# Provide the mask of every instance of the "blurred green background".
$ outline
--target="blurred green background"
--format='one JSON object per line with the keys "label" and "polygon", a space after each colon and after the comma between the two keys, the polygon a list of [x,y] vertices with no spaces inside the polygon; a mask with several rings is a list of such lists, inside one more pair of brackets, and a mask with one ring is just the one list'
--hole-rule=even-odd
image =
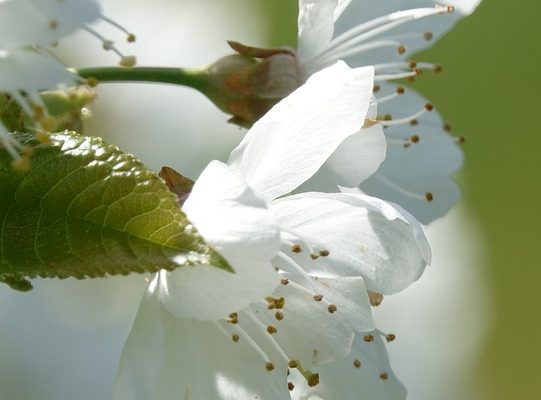
{"label": "blurred green background", "polygon": [[[484,0],[474,14],[462,21],[433,47],[415,58],[444,65],[444,74],[438,75],[424,74],[413,86],[432,101],[457,134],[465,135],[466,163],[460,175],[464,196],[461,206],[483,236],[486,265],[471,266],[479,269],[490,298],[489,317],[480,314],[478,319],[491,321],[476,354],[470,354],[475,368],[463,367],[471,374],[456,400],[535,400],[541,392],[541,345],[537,342],[541,335],[541,290],[537,287],[541,281],[541,234],[536,230],[541,221],[535,210],[541,202],[541,138],[536,118],[541,111],[541,79],[537,70],[541,64],[540,1]],[[141,277],[89,281],[37,281],[33,293],[19,294],[0,286],[0,360],[0,400],[37,400],[75,398],[96,400],[108,398],[121,346],[145,284]],[[228,52],[223,40],[232,39],[259,46],[295,45],[297,0],[167,0],[161,0],[151,3],[145,0],[110,0],[104,3],[106,14],[123,23],[133,23],[140,38],[134,49],[142,64],[195,66],[210,62]],[[151,85],[100,87],[100,99],[93,109],[96,117],[89,122],[90,132],[104,134],[108,140],[142,157],[155,170],[167,162],[189,176],[196,176],[210,158],[224,158],[243,135],[238,129],[224,124],[225,119],[203,96],[184,88]],[[67,61],[77,65],[93,65],[104,54],[95,43],[82,48],[78,39],[66,44]],[[456,321],[463,333],[446,346],[458,350],[471,327],[465,319]],[[463,299],[472,293],[457,286],[455,298],[473,309],[478,297]],[[424,361],[413,347],[405,352],[414,367]],[[158,122],[162,125],[150,142],[143,139]],[[172,21],[185,29],[184,36],[178,36]],[[210,16],[215,13],[222,13],[214,17],[226,21],[221,28]],[[117,61],[109,55],[101,63],[106,65]],[[196,132],[189,140],[174,138]],[[144,112],[154,118],[136,118]],[[465,255],[455,254],[458,261]],[[196,34],[209,27],[205,34]],[[255,39],[254,30],[261,31]]]}
{"label": "blurred green background", "polygon": [[541,78],[538,72],[541,61],[541,29],[540,22],[541,2],[526,0],[519,2],[504,0],[485,0],[473,15],[463,21],[434,47],[419,57],[434,60],[444,65],[447,74],[436,79],[421,79],[417,87],[435,103],[447,120],[452,121],[454,131],[466,135],[466,163],[461,175],[466,206],[471,209],[481,228],[487,247],[485,273],[492,296],[493,325],[486,340],[486,347],[471,384],[483,386],[483,400],[515,399],[526,400],[538,398],[541,394],[541,345],[539,341],[541,334],[541,262],[539,251],[541,247],[540,218],[536,211],[541,204],[541,131],[535,119],[541,111]]}

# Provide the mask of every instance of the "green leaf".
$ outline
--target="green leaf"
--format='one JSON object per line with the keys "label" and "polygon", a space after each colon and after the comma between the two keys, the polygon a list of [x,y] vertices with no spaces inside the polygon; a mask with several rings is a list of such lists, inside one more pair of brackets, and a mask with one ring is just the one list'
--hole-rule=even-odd
{"label": "green leaf", "polygon": [[41,277],[74,278],[96,277],[134,272],[152,272],[162,269],[170,270],[180,266],[191,267],[206,263],[231,271],[226,261],[203,240],[181,211],[176,197],[157,176],[131,155],[122,152],[115,146],[104,144],[101,138],[82,136],[72,133],[52,134],[52,146],[37,143],[31,134],[14,134],[19,142],[33,146],[32,168],[25,173],[11,168],[11,159],[5,150],[0,150],[0,280],[19,290],[27,290],[32,287],[25,278]]}

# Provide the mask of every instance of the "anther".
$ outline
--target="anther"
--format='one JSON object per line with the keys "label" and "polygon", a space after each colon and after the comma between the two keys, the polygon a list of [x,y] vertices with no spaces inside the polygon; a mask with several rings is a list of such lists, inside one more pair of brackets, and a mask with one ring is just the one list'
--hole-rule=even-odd
{"label": "anther", "polygon": [[129,33],[127,37],[127,41],[128,43],[132,43],[136,41],[136,37],[133,33]]}
{"label": "anther", "polygon": [[315,260],[319,258],[319,256],[315,254],[311,254],[310,256],[312,260]]}
{"label": "anther", "polygon": [[450,132],[452,128],[450,124],[446,122],[446,123],[443,124],[443,130],[447,132]]}
{"label": "anther", "polygon": [[50,20],[48,24],[49,29],[54,30],[56,30],[58,27],[58,21],[54,20]]}
{"label": "anther", "polygon": [[281,280],[281,284],[283,285],[287,285],[289,283],[289,279],[287,278],[282,278]]}
{"label": "anther", "polygon": [[40,131],[34,135],[37,141],[43,144],[49,145],[52,143],[51,136],[48,132],[42,131]]}
{"label": "anther", "polygon": [[295,386],[292,382],[288,382],[288,389],[289,391],[293,391],[295,387]]}
{"label": "anther", "polygon": [[273,326],[272,325],[268,325],[267,328],[267,332],[272,335],[273,334],[277,333],[277,329]]}
{"label": "anther", "polygon": [[428,202],[432,202],[434,198],[433,194],[430,192],[426,192],[425,194],[425,198]]}
{"label": "anther", "polygon": [[397,86],[396,91],[397,94],[404,94],[405,92],[405,91],[404,87],[400,86]]}
{"label": "anther", "polygon": [[294,253],[298,253],[302,252],[302,249],[300,245],[298,244],[293,244],[291,247],[291,251]]}
{"label": "anther", "polygon": [[387,334],[385,337],[387,342],[392,342],[396,339],[396,335],[391,333],[392,334]]}
{"label": "anther", "polygon": [[373,342],[374,340],[374,336],[372,334],[368,334],[363,337],[363,340],[368,343]]}
{"label": "anther", "polygon": [[411,119],[409,122],[410,125],[413,126],[414,126],[418,125],[418,120],[416,119]]}
{"label": "anther", "polygon": [[17,171],[24,172],[25,172],[31,169],[31,160],[27,157],[20,157],[18,158],[13,160],[11,163],[12,168]]}
{"label": "anther", "polygon": [[383,372],[379,375],[380,379],[385,380],[389,379],[388,378],[388,374],[385,372]]}
{"label": "anther", "polygon": [[443,67],[440,65],[435,65],[432,70],[433,70],[434,73],[441,73],[443,71]]}
{"label": "anther", "polygon": [[284,314],[282,312],[278,311],[275,314],[275,316],[276,320],[280,321],[283,320],[284,316]]}
{"label": "anther", "polygon": [[322,301],[323,297],[323,295],[321,294],[317,294],[313,296],[313,298],[314,300],[319,302]]}
{"label": "anther", "polygon": [[450,13],[454,12],[455,11],[455,7],[452,5],[448,5],[447,8],[447,12]]}
{"label": "anther", "polygon": [[240,337],[238,334],[233,334],[232,337],[233,342],[237,343],[239,341]]}
{"label": "anther", "polygon": [[420,139],[419,135],[415,134],[411,136],[409,137],[411,138],[409,138],[412,143],[417,143],[421,140]]}
{"label": "anther", "polygon": [[293,368],[292,369],[299,367],[297,366],[299,365],[297,360],[290,360],[288,363],[289,368]]}
{"label": "anther", "polygon": [[315,373],[314,373],[310,375],[307,380],[308,386],[313,387],[318,385],[319,383],[319,374]]}
{"label": "anther", "polygon": [[25,147],[24,145],[22,152],[25,157],[31,157],[34,153],[34,148],[32,146],[26,145]]}
{"label": "anther", "polygon": [[434,35],[433,34],[432,32],[424,32],[423,35],[424,39],[428,41],[432,40]]}
{"label": "anther", "polygon": [[39,121],[40,126],[45,130],[49,132],[51,132],[55,130],[57,124],[55,119],[54,118],[49,116],[50,117],[45,117],[40,120]]}
{"label": "anther", "polygon": [[238,313],[234,312],[229,315],[229,320],[227,320],[227,322],[233,324],[237,324],[238,322]]}
{"label": "anther", "polygon": [[466,140],[464,136],[460,136],[457,138],[457,142],[462,145],[463,144],[464,144]]}
{"label": "anther", "polygon": [[354,367],[356,368],[360,368],[361,366],[361,361],[357,359],[356,358],[353,362]]}
{"label": "anther", "polygon": [[430,103],[426,103],[425,106],[424,106],[427,111],[432,111],[434,109],[434,105]]}
{"label": "anther", "polygon": [[269,362],[265,364],[265,369],[270,372],[270,371],[274,370],[274,366],[273,363]]}
{"label": "anther", "polygon": [[270,296],[265,299],[266,300],[268,304],[267,308],[270,310],[271,309],[283,309],[283,308],[285,304],[285,298],[283,297],[278,298],[270,297]]}
{"label": "anther", "polygon": [[86,79],[86,83],[89,87],[93,88],[97,86],[98,84],[99,83],[97,78],[93,77],[90,77]]}
{"label": "anther", "polygon": [[374,119],[366,118],[362,127],[363,128],[369,128],[377,124],[378,122],[378,120]]}
{"label": "anther", "polygon": [[370,291],[368,291],[368,294],[371,306],[376,307],[380,305],[382,303],[383,299],[383,295],[379,293]]}
{"label": "anther", "polygon": [[332,314],[337,311],[337,306],[334,304],[329,304],[328,308],[328,312]]}
{"label": "anther", "polygon": [[380,91],[381,88],[379,84],[378,86],[377,84],[373,86],[373,93],[375,93],[379,91]]}
{"label": "anther", "polygon": [[135,66],[136,64],[136,57],[134,56],[123,56],[120,61],[119,65],[126,68],[131,68]]}
{"label": "anther", "polygon": [[327,250],[320,250],[319,252],[319,256],[324,257],[325,257],[329,256],[330,252]]}
{"label": "anther", "polygon": [[385,121],[391,121],[392,119],[392,115],[388,113],[384,115],[383,116],[382,120]]}
{"label": "anther", "polygon": [[403,44],[401,44],[398,48],[397,50],[399,54],[404,54],[406,51],[406,46]]}

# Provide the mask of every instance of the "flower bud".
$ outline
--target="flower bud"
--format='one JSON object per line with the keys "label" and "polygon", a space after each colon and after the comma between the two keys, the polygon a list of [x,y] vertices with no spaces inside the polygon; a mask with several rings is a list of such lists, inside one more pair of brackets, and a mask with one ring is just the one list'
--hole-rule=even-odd
{"label": "flower bud", "polygon": [[297,60],[294,52],[287,49],[262,49],[250,47],[234,42],[229,42],[230,46],[239,53],[224,57],[207,67],[206,72],[208,80],[206,86],[201,91],[223,111],[233,116],[229,122],[246,127],[250,127],[267,112],[270,108],[301,85],[301,77]]}

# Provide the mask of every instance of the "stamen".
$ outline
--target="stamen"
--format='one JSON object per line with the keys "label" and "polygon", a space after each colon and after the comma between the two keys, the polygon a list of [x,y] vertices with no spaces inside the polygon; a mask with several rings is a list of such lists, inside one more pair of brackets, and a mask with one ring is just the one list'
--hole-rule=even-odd
{"label": "stamen", "polygon": [[428,111],[432,111],[434,107],[431,103],[427,103],[423,109],[407,117],[401,118],[402,119],[390,120],[380,120],[380,121],[384,127],[394,126],[411,123],[410,122],[411,120],[416,119]]}
{"label": "stamen", "polygon": [[95,30],[89,26],[85,24],[84,29],[91,34],[101,41],[104,49],[112,51],[119,56],[121,60],[119,64],[125,67],[132,67],[136,64],[136,60],[134,56],[126,56],[122,53],[114,46],[114,42],[104,37]]}
{"label": "stamen", "polygon": [[[235,325],[235,328],[238,332],[239,336],[243,336],[243,341],[246,341],[261,357],[266,364],[270,363],[270,359],[264,351],[254,340],[240,325]],[[222,326],[217,322],[215,323],[219,326]]]}
{"label": "stamen", "polygon": [[131,43],[136,41],[136,36],[121,25],[115,21],[103,15],[100,15],[101,19],[106,22],[115,27],[126,34],[127,36],[127,42]]}
{"label": "stamen", "polygon": [[401,86],[398,86],[395,92],[388,95],[377,98],[376,99],[378,105],[380,105],[384,103],[392,100],[405,93],[405,89]]}
{"label": "stamen", "polygon": [[373,176],[377,179],[395,190],[405,196],[408,197],[423,201],[427,201],[426,194],[420,194],[408,191],[399,186],[395,183],[389,180],[382,175],[377,173],[376,172]]}
{"label": "stamen", "polygon": [[322,57],[319,63],[309,63],[311,68],[315,67],[319,67],[324,65],[334,60],[339,59],[346,58],[353,55],[357,55],[369,50],[385,47],[394,47],[399,49],[404,46],[402,42],[394,40],[378,40],[364,44],[360,44],[356,46],[343,51],[339,53],[333,52],[330,53],[324,57]]}
{"label": "stamen", "polygon": [[380,71],[391,70],[397,70],[399,71],[421,69],[424,70],[433,70],[439,66],[432,63],[425,62],[405,61],[398,61],[396,62],[385,63],[375,64],[374,66],[376,73]]}
{"label": "stamen", "polygon": [[242,312],[246,315],[247,319],[251,321],[255,326],[259,330],[268,338],[271,345],[283,359],[287,363],[289,363],[289,359],[282,348],[277,342],[275,338],[271,335],[267,335],[268,329],[255,315],[252,310],[247,309]]}
{"label": "stamen", "polygon": [[409,21],[427,17],[444,13],[445,11],[450,12],[448,7],[437,6],[433,8],[419,8],[396,12],[377,18],[356,26],[333,39],[324,50],[305,63],[312,66],[316,65],[320,65],[330,60],[343,58],[349,55],[358,54],[357,52],[351,52],[351,50],[362,48],[362,46],[357,47],[357,45],[382,33],[393,29]]}
{"label": "stamen", "polygon": [[287,266],[292,267],[292,271],[286,271],[292,274],[296,273],[303,278],[304,282],[303,286],[313,289],[315,288],[314,284],[311,277],[308,274],[300,265],[296,263],[296,261],[283,252],[279,252],[277,255],[278,258],[285,262]]}
{"label": "stamen", "polygon": [[393,73],[387,74],[378,74],[374,77],[374,81],[385,81],[403,79],[415,77],[419,75],[420,75],[421,71],[420,69],[416,69],[416,70],[408,72]]}
{"label": "stamen", "polygon": [[357,359],[356,358],[353,362],[354,367],[356,368],[360,368],[361,366],[361,361]]}

